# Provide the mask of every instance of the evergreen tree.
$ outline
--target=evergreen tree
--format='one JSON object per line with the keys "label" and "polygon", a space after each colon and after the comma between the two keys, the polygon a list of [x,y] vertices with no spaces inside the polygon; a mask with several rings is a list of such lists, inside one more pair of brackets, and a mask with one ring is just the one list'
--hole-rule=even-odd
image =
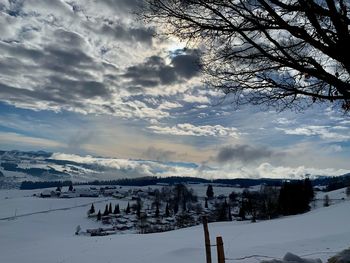
{"label": "evergreen tree", "polygon": [[125,213],[128,214],[130,213],[130,205],[128,201],[127,209],[126,207]]}
{"label": "evergreen tree", "polygon": [[120,212],[119,204],[117,204],[116,206],[115,204],[114,212],[112,213],[116,214],[119,214]]}
{"label": "evergreen tree", "polygon": [[166,205],[165,212],[165,216],[168,217],[170,216],[169,206],[168,202]]}
{"label": "evergreen tree", "polygon": [[112,204],[110,202],[108,212],[110,215],[112,212]]}
{"label": "evergreen tree", "polygon": [[182,210],[183,212],[187,211],[187,206],[185,198],[182,203]]}
{"label": "evergreen tree", "polygon": [[103,216],[107,216],[109,213],[109,209],[107,204],[106,203],[105,209],[103,215]]}
{"label": "evergreen tree", "polygon": [[73,190],[73,186],[74,185],[70,184],[68,190],[68,191],[72,192]]}
{"label": "evergreen tree", "polygon": [[208,200],[209,199],[205,198],[205,208],[208,208]]}
{"label": "evergreen tree", "polygon": [[178,202],[175,202],[174,207],[173,211],[174,209],[174,214],[177,214],[178,212],[179,207]]}
{"label": "evergreen tree", "polygon": [[304,188],[305,194],[305,198],[309,200],[309,202],[313,200],[315,195],[314,192],[314,190],[311,182],[309,178],[306,178],[304,181]]}
{"label": "evergreen tree", "polygon": [[311,183],[307,180],[303,181],[285,182],[280,189],[279,200],[278,199],[280,212],[284,215],[292,215],[296,214],[303,213],[309,210],[310,208],[309,204],[312,199],[314,195]]}
{"label": "evergreen tree", "polygon": [[225,203],[220,204],[217,210],[217,220],[220,221],[227,221],[228,219],[228,206],[226,200],[226,198],[224,202]]}
{"label": "evergreen tree", "polygon": [[235,193],[234,191],[230,193],[229,196],[229,200],[231,203],[235,203],[237,199],[237,193]]}
{"label": "evergreen tree", "polygon": [[159,210],[159,204],[158,201],[156,204],[155,217],[157,217],[158,219],[160,211]]}
{"label": "evergreen tree", "polygon": [[99,209],[97,216],[97,221],[100,221],[102,216],[101,217],[101,212]]}
{"label": "evergreen tree", "polygon": [[206,194],[208,198],[208,199],[212,199],[214,197],[214,193],[212,185],[209,184],[207,188]]}
{"label": "evergreen tree", "polygon": [[142,217],[141,216],[141,203],[142,202],[138,201],[136,207],[136,213],[138,218]]}
{"label": "evergreen tree", "polygon": [[242,219],[240,220],[245,220],[246,218],[246,206],[244,201],[242,197],[241,205],[240,207],[238,216]]}
{"label": "evergreen tree", "polygon": [[94,214],[95,213],[95,209],[93,204],[91,204],[91,208],[89,210],[89,214]]}

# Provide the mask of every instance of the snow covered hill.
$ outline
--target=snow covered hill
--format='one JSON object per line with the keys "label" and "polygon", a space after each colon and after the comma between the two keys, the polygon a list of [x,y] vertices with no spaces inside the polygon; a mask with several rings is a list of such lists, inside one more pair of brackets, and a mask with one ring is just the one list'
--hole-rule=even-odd
{"label": "snow covered hill", "polygon": [[[139,235],[135,234],[116,235],[103,237],[75,236],[74,232],[77,225],[81,225],[83,229],[100,226],[94,221],[87,219],[86,214],[88,207],[85,203],[92,200],[68,199],[59,205],[55,200],[34,199],[30,196],[34,191],[9,190],[0,192],[0,204],[3,215],[13,214],[17,203],[29,210],[42,211],[46,212],[13,218],[12,220],[0,220],[0,262],[18,263],[29,262],[41,263],[78,262],[90,263],[125,262],[140,263],[169,262],[205,262],[203,230],[202,226],[198,226],[164,233]],[[315,258],[320,258],[324,261],[336,253],[350,246],[350,201],[345,201],[326,208],[320,207],[306,214],[255,223],[245,222],[226,222],[209,224],[212,244],[215,242],[215,237],[219,235],[223,237],[226,257],[233,259],[248,257],[233,262],[255,262],[271,257],[282,258],[287,251],[303,256]],[[215,247],[213,247],[213,262],[216,262],[215,255]],[[103,199],[94,199],[95,203]],[[252,258],[248,258],[253,255],[259,255]],[[57,207],[66,209],[56,210]],[[103,203],[96,205],[103,207]]]}

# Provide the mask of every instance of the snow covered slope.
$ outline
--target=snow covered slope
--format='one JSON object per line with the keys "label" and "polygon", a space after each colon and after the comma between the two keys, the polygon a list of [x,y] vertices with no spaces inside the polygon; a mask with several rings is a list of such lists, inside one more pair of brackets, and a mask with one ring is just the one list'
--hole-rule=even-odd
{"label": "snow covered slope", "polygon": [[[74,232],[77,225],[81,225],[82,229],[101,226],[95,222],[86,218],[86,213],[88,206],[74,206],[82,204],[80,200],[69,199],[64,201],[64,206],[73,207],[65,210],[56,210],[16,218],[12,220],[0,220],[0,262],[13,263],[33,262],[37,263],[82,262],[86,263],[131,262],[135,263],[174,262],[205,262],[203,230],[201,226],[164,233],[140,235],[133,234],[117,235],[103,237],[75,236]],[[227,258],[238,258],[256,255],[282,258],[288,251],[302,256],[326,259],[341,250],[350,246],[350,202],[346,201],[326,208],[319,208],[303,215],[292,216],[279,219],[255,223],[243,222],[233,222],[213,223],[209,225],[212,243],[215,241],[215,236],[222,235]],[[46,209],[48,204],[39,199],[34,199],[30,197],[19,197],[12,193],[11,198],[15,200],[11,203],[1,199],[1,215],[13,214],[13,208],[16,198],[21,198],[21,201],[38,211],[41,207]],[[257,259],[268,259],[264,257],[255,257],[233,262],[257,262]],[[213,248],[213,262],[216,262],[215,246]],[[103,207],[104,204],[100,203],[96,205]],[[4,198],[4,194],[0,198]]]}

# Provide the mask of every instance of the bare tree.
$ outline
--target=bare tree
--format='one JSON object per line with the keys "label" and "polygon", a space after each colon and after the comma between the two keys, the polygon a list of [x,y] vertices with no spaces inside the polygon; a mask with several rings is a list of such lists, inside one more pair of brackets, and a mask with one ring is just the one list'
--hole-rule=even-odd
{"label": "bare tree", "polygon": [[203,51],[202,62],[202,68],[206,78],[206,82],[212,86],[220,89],[231,96],[233,100],[239,104],[248,103],[268,105],[284,109],[285,107],[302,108],[317,102],[330,101],[346,110],[350,110],[350,33],[349,1],[340,0],[176,0],[146,0],[147,4],[143,16],[146,20],[160,24],[163,33],[188,41]]}

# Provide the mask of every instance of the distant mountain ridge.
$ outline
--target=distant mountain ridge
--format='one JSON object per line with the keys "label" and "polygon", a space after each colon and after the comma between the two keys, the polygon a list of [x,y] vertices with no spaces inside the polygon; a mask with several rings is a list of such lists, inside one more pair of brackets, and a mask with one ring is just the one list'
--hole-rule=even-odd
{"label": "distant mountain ridge", "polygon": [[[279,185],[284,181],[293,179],[271,179],[267,178],[251,179],[247,178],[225,179],[220,179],[212,180],[200,178],[192,176],[187,176],[185,172],[179,176],[179,171],[195,171],[200,168],[198,164],[187,162],[165,162],[137,159],[123,159],[87,156],[83,156],[48,152],[42,151],[16,151],[18,150],[6,151],[1,150],[0,153],[0,187],[10,183],[20,183],[24,181],[42,182],[45,181],[71,181],[77,183],[94,181],[114,184],[118,182],[135,184],[176,183],[186,182],[199,183],[213,183],[231,185],[239,185],[245,187],[262,184],[273,185]],[[314,176],[312,181],[314,185],[333,185],[334,189],[341,185],[350,183],[350,174],[346,174],[338,177]]]}
{"label": "distant mountain ridge", "polygon": [[[6,151],[0,150],[0,177],[7,179],[7,181],[19,182],[28,180],[35,181],[45,181],[68,180],[77,181],[108,180],[129,177],[143,177],[164,172],[164,164],[168,167],[182,167],[195,169],[199,167],[196,163],[182,162],[162,162],[149,160],[135,159],[121,159],[89,156],[81,157],[83,156],[55,153],[40,151],[20,151],[16,150]],[[145,166],[149,167],[149,170],[142,170]]]}

